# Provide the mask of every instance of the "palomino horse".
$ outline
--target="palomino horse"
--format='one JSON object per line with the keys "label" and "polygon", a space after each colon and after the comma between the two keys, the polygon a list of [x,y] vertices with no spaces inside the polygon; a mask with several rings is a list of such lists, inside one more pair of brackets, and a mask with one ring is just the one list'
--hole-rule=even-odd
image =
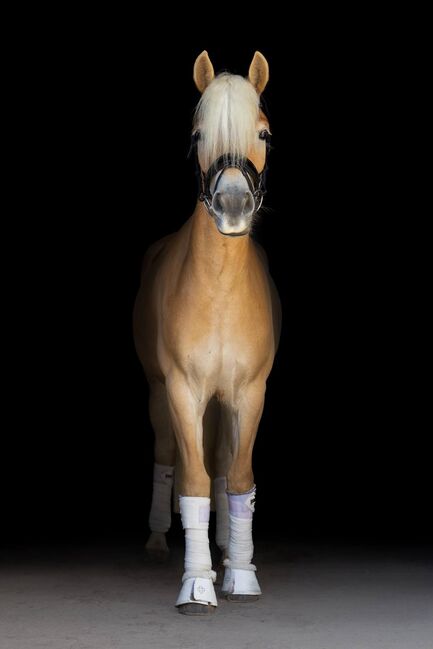
{"label": "palomino horse", "polygon": [[[155,434],[154,490],[149,522],[151,531],[147,549],[168,550],[165,537],[171,522],[171,493],[177,452],[180,460],[179,505],[185,536],[185,571],[176,605],[181,613],[199,615],[214,611],[217,605],[208,536],[211,483],[212,477],[217,514],[217,543],[223,551],[225,571],[222,592],[231,601],[256,600],[261,593],[253,563],[252,523],[255,493],[252,460],[253,447],[264,404],[266,381],[272,367],[280,332],[280,303],[268,269],[265,253],[249,236],[263,199],[266,158],[270,134],[268,121],[261,109],[259,97],[268,82],[268,64],[263,55],[257,51],[250,66],[248,78],[224,73],[216,77],[208,54],[204,50],[194,64],[194,80],[202,96],[195,112],[193,142],[199,167],[201,192],[194,212],[179,231],[160,240],[147,251],[134,314],[134,332],[137,351],[150,386],[150,418]],[[207,438],[215,434],[216,441],[213,459],[206,450]]]}

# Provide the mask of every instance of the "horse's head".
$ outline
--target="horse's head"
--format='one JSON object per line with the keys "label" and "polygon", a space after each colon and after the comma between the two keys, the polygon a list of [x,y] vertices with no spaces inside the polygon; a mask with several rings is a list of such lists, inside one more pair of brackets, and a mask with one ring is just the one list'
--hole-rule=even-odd
{"label": "horse's head", "polygon": [[222,234],[234,236],[246,235],[250,231],[254,216],[260,208],[265,190],[264,176],[270,133],[268,120],[260,108],[260,95],[266,86],[269,76],[267,60],[257,51],[250,66],[248,79],[235,75],[224,73],[214,77],[213,67],[206,50],[198,56],[194,66],[194,81],[202,96],[195,112],[193,139],[200,171],[200,197]]}

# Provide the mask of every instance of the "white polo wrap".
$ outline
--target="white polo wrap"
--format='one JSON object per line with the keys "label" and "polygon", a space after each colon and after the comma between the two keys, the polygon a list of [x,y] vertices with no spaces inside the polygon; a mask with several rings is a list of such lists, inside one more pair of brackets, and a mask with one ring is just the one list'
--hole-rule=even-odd
{"label": "white polo wrap", "polygon": [[212,569],[212,565],[209,544],[208,533],[210,510],[210,498],[200,497],[180,496],[179,501],[182,524],[185,532],[185,555],[184,574],[182,578],[182,587],[176,605],[193,602],[218,606],[213,585],[216,577],[215,573]]}
{"label": "white polo wrap", "polygon": [[155,463],[154,466],[153,489],[152,503],[149,518],[149,526],[152,532],[166,533],[169,529],[171,524],[171,498],[173,482],[174,467],[162,465]]}
{"label": "white polo wrap", "polygon": [[255,574],[256,568],[251,562],[254,550],[252,538],[252,525],[256,490],[255,485],[252,490],[244,494],[228,494],[230,530],[229,535],[228,558],[224,560],[225,573],[222,591],[228,593],[252,595],[259,595],[261,591]]}

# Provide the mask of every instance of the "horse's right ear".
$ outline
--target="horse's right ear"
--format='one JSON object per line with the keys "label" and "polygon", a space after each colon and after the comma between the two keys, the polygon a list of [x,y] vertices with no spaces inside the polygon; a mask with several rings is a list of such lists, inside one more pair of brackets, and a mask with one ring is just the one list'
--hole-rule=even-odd
{"label": "horse's right ear", "polygon": [[205,49],[197,58],[195,62],[194,67],[193,75],[194,81],[199,91],[203,93],[207,86],[210,84],[214,77],[214,69],[210,60],[208,54]]}

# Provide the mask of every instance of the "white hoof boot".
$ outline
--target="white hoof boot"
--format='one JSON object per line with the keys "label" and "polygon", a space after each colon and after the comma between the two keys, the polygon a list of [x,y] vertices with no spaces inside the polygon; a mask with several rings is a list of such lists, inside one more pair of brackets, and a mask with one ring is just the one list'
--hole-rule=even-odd
{"label": "white hoof boot", "polygon": [[250,570],[226,567],[221,592],[226,596],[249,596],[255,599],[262,593],[254,570]]}
{"label": "white hoof boot", "polygon": [[190,577],[183,582],[176,604],[177,607],[186,604],[195,604],[208,605],[216,607],[217,605],[217,601],[212,579],[210,578]]}

